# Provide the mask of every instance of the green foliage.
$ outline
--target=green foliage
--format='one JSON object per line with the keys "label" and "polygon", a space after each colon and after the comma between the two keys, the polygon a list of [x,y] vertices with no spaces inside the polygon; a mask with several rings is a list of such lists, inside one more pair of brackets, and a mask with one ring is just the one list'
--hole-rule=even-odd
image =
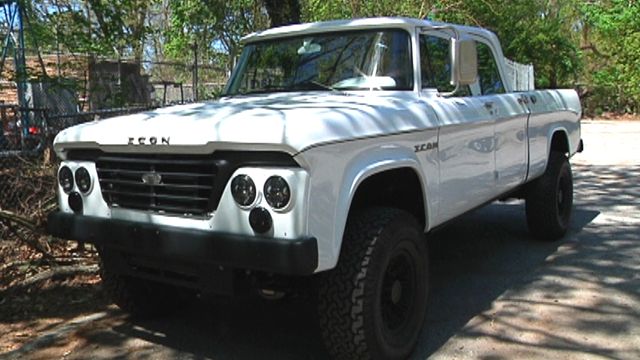
{"label": "green foliage", "polygon": [[[576,87],[580,84],[587,112],[616,111],[639,112],[640,106],[640,2],[632,0],[464,0],[287,0],[287,6],[301,10],[301,20],[305,22],[378,16],[402,16],[424,18],[486,27],[494,31],[500,39],[506,56],[520,62],[534,64],[536,71],[536,85],[541,88]],[[284,22],[274,11],[275,1],[255,0],[35,0],[23,2],[28,20],[27,47],[50,52],[60,49],[64,52],[81,53],[163,61],[193,62],[193,44],[197,45],[199,63],[209,67],[230,70],[241,49],[240,38],[248,33],[267,28],[270,23],[269,13]],[[190,69],[186,67],[180,72],[175,70],[163,76],[184,82],[190,75]]]}
{"label": "green foliage", "polygon": [[585,79],[591,95],[587,103],[590,110],[595,112],[606,111],[619,111],[636,113],[640,111],[640,29],[640,4],[633,0],[610,0],[589,2],[582,4],[581,9],[583,13],[583,46],[589,50],[589,67],[585,74]]}
{"label": "green foliage", "polygon": [[65,3],[61,1],[57,6],[52,6],[47,0],[37,0],[32,2],[24,2],[25,11],[27,20],[26,27],[25,25],[27,49],[34,49],[39,47],[40,51],[50,52],[54,51],[59,47],[78,52],[96,53],[101,54],[106,50],[102,48],[103,42],[91,42],[90,24],[88,19],[69,2]]}
{"label": "green foliage", "polygon": [[428,15],[432,7],[438,0],[380,0],[376,1],[358,0],[302,0],[303,15],[303,20],[307,22],[313,21],[317,21],[383,16],[399,16],[423,18]]}
{"label": "green foliage", "polygon": [[580,51],[570,35],[572,31],[572,21],[566,21],[570,10],[575,4],[576,0],[559,0],[555,1],[537,0],[517,0],[506,2],[499,0],[469,0],[465,1],[437,0],[426,1],[414,0],[397,1],[389,0],[376,1],[314,0],[306,0],[304,8],[304,16],[307,21],[375,16],[405,16],[422,18],[426,16],[436,20],[486,27],[497,33],[503,44],[505,55],[519,62],[533,63],[536,69],[537,86],[542,88],[564,86],[570,86],[577,80],[581,67]]}
{"label": "green foliage", "polygon": [[170,16],[170,25],[166,33],[167,41],[165,49],[168,56],[175,59],[185,59],[193,56],[193,46],[197,45],[204,61],[211,64],[216,64],[223,68],[229,68],[240,51],[240,38],[248,33],[265,28],[267,23],[265,16],[256,5],[254,1],[246,0],[239,0],[231,2],[220,0],[169,0]]}
{"label": "green foliage", "polygon": [[146,20],[149,8],[156,0],[58,0],[53,2],[48,0],[35,0],[31,2],[23,2],[26,15],[27,45],[32,49],[38,47],[42,50],[53,51],[60,48],[77,53],[87,53],[103,55],[116,55],[122,57],[132,56],[137,59],[141,59],[143,54],[143,43],[150,30],[146,25]]}
{"label": "green foliage", "polygon": [[144,39],[149,30],[146,25],[146,18],[148,14],[148,9],[152,2],[147,0],[87,0],[88,3],[95,16],[98,26],[97,36],[102,39],[107,44],[116,50],[120,56],[127,51],[133,55],[136,59],[141,59],[143,50],[142,48]]}
{"label": "green foliage", "polygon": [[533,63],[536,73],[536,87],[543,88],[570,87],[576,82],[582,66],[580,52],[574,40],[574,22],[570,12],[575,4],[576,0],[558,0],[554,1],[538,0],[517,0],[506,2],[495,0],[477,0],[460,3],[453,12],[450,6],[447,11],[436,11],[436,16],[446,21],[466,23],[487,28],[495,32],[501,40],[505,56],[523,63]]}

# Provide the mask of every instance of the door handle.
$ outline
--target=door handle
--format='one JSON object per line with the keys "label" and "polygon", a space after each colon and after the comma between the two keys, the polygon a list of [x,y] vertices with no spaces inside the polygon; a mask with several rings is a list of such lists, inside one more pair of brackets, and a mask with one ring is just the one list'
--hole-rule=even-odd
{"label": "door handle", "polygon": [[488,101],[490,102],[485,102],[484,104],[485,108],[487,108],[489,110],[493,108],[494,104],[494,102]]}

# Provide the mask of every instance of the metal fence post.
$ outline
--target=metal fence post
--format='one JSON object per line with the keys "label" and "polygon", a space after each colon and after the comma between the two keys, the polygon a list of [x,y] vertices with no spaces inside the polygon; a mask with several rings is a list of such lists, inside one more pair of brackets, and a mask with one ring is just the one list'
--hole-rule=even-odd
{"label": "metal fence post", "polygon": [[193,92],[194,102],[197,102],[199,98],[198,93],[198,46],[196,41],[192,46],[193,50],[194,61],[193,68],[192,82]]}

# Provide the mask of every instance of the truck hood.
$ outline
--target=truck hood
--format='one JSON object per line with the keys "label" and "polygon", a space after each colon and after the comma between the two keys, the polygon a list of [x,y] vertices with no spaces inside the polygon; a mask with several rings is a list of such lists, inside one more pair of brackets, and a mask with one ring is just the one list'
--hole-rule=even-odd
{"label": "truck hood", "polygon": [[159,147],[178,149],[188,149],[205,152],[218,148],[235,149],[268,149],[285,151],[293,155],[311,147],[326,143],[410,131],[426,127],[427,111],[425,104],[419,104],[412,93],[398,93],[386,95],[360,94],[342,94],[327,92],[308,93],[283,93],[225,98],[221,100],[168,107],[147,112],[95,121],[68,128],[59,133],[54,142],[57,152],[76,147],[118,148],[122,151],[137,149],[144,151],[157,151]]}

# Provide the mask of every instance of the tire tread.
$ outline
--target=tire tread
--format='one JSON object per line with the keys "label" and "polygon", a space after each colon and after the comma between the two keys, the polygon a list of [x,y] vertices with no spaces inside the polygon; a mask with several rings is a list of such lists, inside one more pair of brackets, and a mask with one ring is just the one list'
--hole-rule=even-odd
{"label": "tire tread", "polygon": [[318,304],[320,325],[322,336],[332,357],[336,359],[353,359],[362,360],[374,358],[378,356],[367,342],[364,315],[365,281],[370,274],[372,256],[382,233],[389,224],[398,219],[405,221],[410,220],[410,224],[417,227],[417,224],[411,215],[403,211],[391,208],[372,208],[363,211],[348,221],[339,261],[336,267],[323,276],[320,282]]}
{"label": "tire tread", "polygon": [[[546,171],[541,177],[533,181],[528,187],[525,206],[527,222],[529,230],[535,238],[545,241],[554,241],[563,237],[567,233],[569,220],[565,225],[558,222],[556,211],[556,196],[555,189],[558,178],[567,166],[568,175],[571,182],[571,169],[568,159],[564,153],[556,151],[552,151],[550,155]],[[571,185],[571,192],[574,190]]]}

